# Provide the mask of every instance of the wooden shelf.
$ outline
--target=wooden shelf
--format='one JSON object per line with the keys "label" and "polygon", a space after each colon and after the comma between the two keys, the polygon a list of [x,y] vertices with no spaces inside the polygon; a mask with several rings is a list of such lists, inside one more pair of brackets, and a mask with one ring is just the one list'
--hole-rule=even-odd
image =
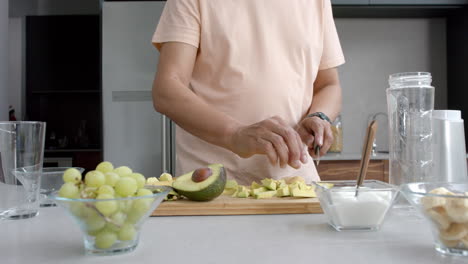
{"label": "wooden shelf", "polygon": [[[320,164],[317,169],[322,181],[337,180],[356,180],[357,176],[360,166],[360,160],[342,160],[332,161],[322,160]],[[366,179],[372,179],[387,182],[389,181],[388,176],[388,160],[370,160],[369,167],[367,173]]]}

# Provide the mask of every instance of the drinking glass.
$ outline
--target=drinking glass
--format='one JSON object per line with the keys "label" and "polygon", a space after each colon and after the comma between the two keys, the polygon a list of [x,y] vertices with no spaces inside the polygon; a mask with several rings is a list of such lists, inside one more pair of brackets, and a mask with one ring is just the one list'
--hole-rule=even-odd
{"label": "drinking glass", "polygon": [[0,121],[0,220],[11,219],[22,219],[34,217],[38,214],[39,204],[40,178],[42,173],[45,136],[46,123],[42,122],[8,122]]}

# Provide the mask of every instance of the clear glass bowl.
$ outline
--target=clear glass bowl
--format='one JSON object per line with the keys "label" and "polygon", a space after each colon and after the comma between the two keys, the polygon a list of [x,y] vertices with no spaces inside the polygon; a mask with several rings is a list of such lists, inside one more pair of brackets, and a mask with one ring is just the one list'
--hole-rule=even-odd
{"label": "clear glass bowl", "polygon": [[401,191],[405,197],[431,224],[431,229],[435,244],[435,249],[440,253],[459,256],[468,256],[468,183],[412,183],[401,185]]}
{"label": "clear glass bowl", "polygon": [[55,202],[52,200],[47,198],[47,196],[54,192],[59,190],[63,183],[63,178],[62,178],[64,171],[70,168],[74,168],[83,173],[85,168],[77,167],[49,167],[42,169],[41,179],[40,192],[41,196],[40,206],[43,207],[55,206]]}
{"label": "clear glass bowl", "polygon": [[[59,197],[57,191],[52,193],[49,197],[55,201],[59,206],[65,209],[69,216],[79,225],[80,229],[83,233],[85,253],[89,255],[111,255],[124,253],[132,251],[138,246],[140,231],[143,224],[168,194],[171,188],[166,186],[157,186],[160,192],[145,196],[124,198],[106,199],[72,199]],[[102,208],[106,209],[106,216],[100,212],[105,212]]]}
{"label": "clear glass bowl", "polygon": [[316,192],[323,210],[328,220],[328,223],[338,231],[350,230],[363,231],[372,231],[379,230],[384,221],[386,215],[391,207],[398,192],[397,187],[384,182],[373,180],[365,180],[359,190],[356,197],[356,181],[338,181],[314,182],[316,188]]}

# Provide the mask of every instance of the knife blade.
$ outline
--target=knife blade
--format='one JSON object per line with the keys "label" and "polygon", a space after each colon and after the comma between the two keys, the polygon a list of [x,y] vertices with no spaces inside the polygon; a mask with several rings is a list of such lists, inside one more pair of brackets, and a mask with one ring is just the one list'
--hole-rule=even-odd
{"label": "knife blade", "polygon": [[320,162],[320,158],[319,154],[320,150],[320,147],[321,146],[317,145],[315,147],[315,155],[317,156],[315,160],[316,162],[316,163],[317,168]]}

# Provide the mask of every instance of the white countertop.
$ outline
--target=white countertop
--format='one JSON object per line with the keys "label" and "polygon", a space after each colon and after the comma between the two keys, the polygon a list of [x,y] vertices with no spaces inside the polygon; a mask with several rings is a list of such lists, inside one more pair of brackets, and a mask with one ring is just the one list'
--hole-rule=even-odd
{"label": "white countertop", "polygon": [[41,210],[40,215],[32,219],[0,222],[0,264],[23,263],[58,263],[62,264],[73,263],[187,263],[196,264],[223,263],[221,264],[280,263],[308,264],[315,263],[373,263],[377,264],[394,263],[402,264],[407,263],[468,263],[468,258],[442,256],[433,249],[432,240],[428,225],[421,219],[414,217],[402,217],[391,214],[381,230],[376,232],[337,232],[326,224],[324,215],[266,215],[244,216],[164,217],[153,217],[144,224],[140,243],[134,252],[115,256],[85,256],[80,232],[76,224],[59,208],[46,208]]}

